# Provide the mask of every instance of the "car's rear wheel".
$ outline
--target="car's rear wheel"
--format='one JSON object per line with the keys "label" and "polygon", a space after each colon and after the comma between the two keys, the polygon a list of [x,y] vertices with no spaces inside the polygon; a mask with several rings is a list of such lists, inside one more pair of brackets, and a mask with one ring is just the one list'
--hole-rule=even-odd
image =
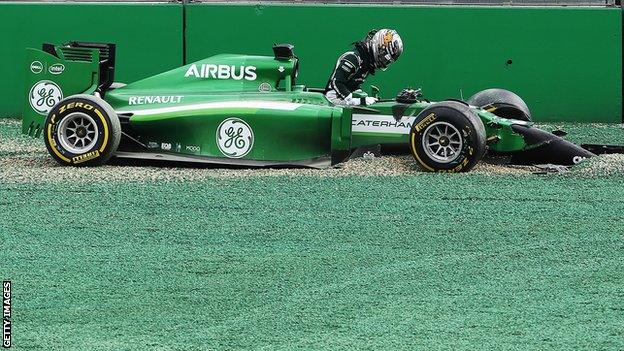
{"label": "car's rear wheel", "polygon": [[47,116],[45,123],[45,144],[51,156],[59,163],[63,165],[84,166],[90,166],[101,165],[110,159],[118,147],[121,136],[121,127],[118,117],[110,105],[102,99],[89,95],[73,95],[63,100],[54,107]]}
{"label": "car's rear wheel", "polygon": [[516,94],[507,90],[494,88],[484,90],[477,93],[467,100],[469,104],[486,110],[500,117],[504,118],[528,121],[532,121],[531,113],[526,103]]}
{"label": "car's rear wheel", "polygon": [[424,171],[435,172],[466,172],[473,168],[479,161],[485,152],[486,138],[485,129],[479,117],[464,104],[456,101],[445,101],[433,105],[422,111],[415,120],[410,133],[410,150],[419,167]]}

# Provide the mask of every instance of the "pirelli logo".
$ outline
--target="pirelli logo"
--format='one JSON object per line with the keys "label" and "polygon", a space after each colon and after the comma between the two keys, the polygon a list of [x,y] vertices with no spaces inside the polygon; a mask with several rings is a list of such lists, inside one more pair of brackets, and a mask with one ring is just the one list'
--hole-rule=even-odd
{"label": "pirelli logo", "polygon": [[78,164],[76,163],[80,163],[88,161],[96,158],[100,156],[99,150],[95,150],[72,158],[72,162]]}
{"label": "pirelli logo", "polygon": [[434,114],[433,112],[428,115],[421,121],[415,125],[415,128],[416,132],[419,132],[425,128],[430,124],[436,119],[435,112]]}

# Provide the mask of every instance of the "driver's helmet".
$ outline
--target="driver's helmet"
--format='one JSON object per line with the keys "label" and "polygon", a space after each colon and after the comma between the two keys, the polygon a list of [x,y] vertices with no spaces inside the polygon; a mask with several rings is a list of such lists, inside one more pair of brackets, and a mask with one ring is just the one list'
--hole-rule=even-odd
{"label": "driver's helmet", "polygon": [[384,70],[392,63],[396,61],[403,52],[403,44],[400,36],[395,30],[387,29],[382,29],[375,32],[369,40],[373,56],[375,67],[379,69]]}

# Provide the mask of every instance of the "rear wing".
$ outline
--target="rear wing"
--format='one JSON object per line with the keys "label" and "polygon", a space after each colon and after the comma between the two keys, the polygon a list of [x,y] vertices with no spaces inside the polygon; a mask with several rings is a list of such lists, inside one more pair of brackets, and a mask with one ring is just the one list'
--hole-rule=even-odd
{"label": "rear wing", "polygon": [[65,97],[76,94],[85,94],[102,93],[114,82],[115,52],[115,44],[78,42],[73,41],[63,45],[43,44],[42,50],[26,48],[26,76],[23,106],[22,133],[35,137],[40,135],[48,112]]}

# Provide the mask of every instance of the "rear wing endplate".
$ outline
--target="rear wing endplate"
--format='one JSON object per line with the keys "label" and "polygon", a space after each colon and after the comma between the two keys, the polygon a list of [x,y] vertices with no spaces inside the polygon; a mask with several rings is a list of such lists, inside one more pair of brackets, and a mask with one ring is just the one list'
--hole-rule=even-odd
{"label": "rear wing endplate", "polygon": [[25,65],[26,75],[23,108],[22,133],[35,137],[40,135],[48,112],[65,97],[76,94],[92,94],[97,92],[101,94],[114,82],[115,44],[76,42],[76,41],[61,45],[43,44],[42,50],[27,48]]}

